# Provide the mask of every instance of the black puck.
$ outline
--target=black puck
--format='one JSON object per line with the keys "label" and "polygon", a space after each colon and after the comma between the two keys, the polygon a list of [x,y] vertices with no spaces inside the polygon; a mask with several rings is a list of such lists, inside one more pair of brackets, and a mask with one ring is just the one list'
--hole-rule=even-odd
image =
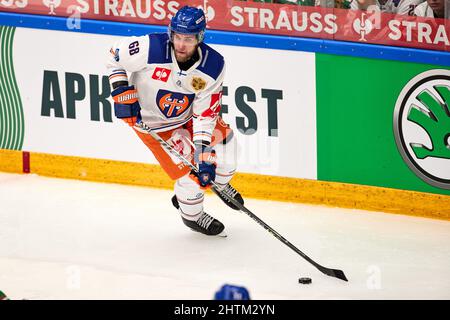
{"label": "black puck", "polygon": [[301,277],[303,278],[299,278],[298,281],[301,284],[310,284],[312,283],[312,279],[308,277]]}

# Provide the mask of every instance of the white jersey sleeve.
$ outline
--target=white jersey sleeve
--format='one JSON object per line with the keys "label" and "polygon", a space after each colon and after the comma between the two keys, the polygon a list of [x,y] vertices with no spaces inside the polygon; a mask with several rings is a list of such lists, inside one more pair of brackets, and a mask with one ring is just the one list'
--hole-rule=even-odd
{"label": "white jersey sleeve", "polygon": [[147,36],[134,37],[136,36],[124,38],[116,42],[109,51],[109,57],[107,63],[107,68],[109,72],[109,77],[111,86],[114,82],[128,81],[127,72],[135,72],[144,69],[147,65],[149,50],[149,37]]}
{"label": "white jersey sleeve", "polygon": [[350,9],[353,10],[365,10],[369,11],[374,12],[380,11],[380,5],[378,1],[376,0],[352,0],[350,3]]}
{"label": "white jersey sleeve", "polygon": [[414,15],[420,17],[434,17],[434,15],[433,11],[430,7],[426,1],[417,6],[414,11]]}
{"label": "white jersey sleeve", "polygon": [[217,120],[221,105],[223,82],[225,75],[225,61],[223,61],[221,72],[215,80],[196,96],[196,98],[193,103],[193,143],[200,143],[205,142],[210,143]]}
{"label": "white jersey sleeve", "polygon": [[415,8],[421,3],[425,1],[423,0],[403,0],[398,3],[398,7],[395,8],[392,13],[395,13],[401,15],[408,15],[412,16],[414,13]]}

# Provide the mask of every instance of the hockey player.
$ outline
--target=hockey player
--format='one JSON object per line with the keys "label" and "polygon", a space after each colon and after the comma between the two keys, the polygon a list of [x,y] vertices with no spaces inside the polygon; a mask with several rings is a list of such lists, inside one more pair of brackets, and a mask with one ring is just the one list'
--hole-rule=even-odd
{"label": "hockey player", "polygon": [[[243,204],[243,198],[229,183],[236,169],[235,153],[236,141],[232,131],[219,115],[221,105],[222,87],[225,71],[225,62],[223,56],[203,42],[206,25],[206,20],[203,10],[186,6],[181,8],[171,20],[167,33],[157,33],[139,37],[130,37],[120,40],[111,48],[107,66],[109,71],[116,118],[122,119],[131,126],[142,141],[152,152],[164,170],[175,182],[173,204],[179,211],[184,224],[195,231],[208,235],[223,235],[224,225],[203,210],[204,193],[213,181],[227,194]],[[198,167],[199,173],[195,175],[187,166],[171,155],[154,139],[138,126],[140,120]],[[233,204],[222,198],[228,206],[237,209]],[[129,78],[126,72],[131,73]]]}

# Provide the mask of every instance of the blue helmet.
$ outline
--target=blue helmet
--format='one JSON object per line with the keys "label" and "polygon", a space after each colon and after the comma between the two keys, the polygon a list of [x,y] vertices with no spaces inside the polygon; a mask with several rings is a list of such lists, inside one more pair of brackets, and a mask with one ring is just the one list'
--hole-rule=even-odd
{"label": "blue helmet", "polygon": [[202,9],[197,8],[188,6],[185,6],[178,10],[176,14],[172,19],[168,29],[170,38],[172,41],[172,33],[174,32],[184,34],[193,34],[197,35],[197,39],[199,42],[203,41],[205,31],[206,27],[206,18],[204,13]]}

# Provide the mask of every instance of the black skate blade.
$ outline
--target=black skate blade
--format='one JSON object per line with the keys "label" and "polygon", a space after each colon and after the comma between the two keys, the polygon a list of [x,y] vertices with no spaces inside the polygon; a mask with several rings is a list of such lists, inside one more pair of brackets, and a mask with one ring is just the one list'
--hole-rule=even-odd
{"label": "black skate blade", "polygon": [[226,232],[224,231],[223,231],[220,233],[216,235],[207,235],[200,232],[194,229],[190,228],[189,229],[197,233],[202,234],[209,237],[215,237],[226,238],[227,236]]}

